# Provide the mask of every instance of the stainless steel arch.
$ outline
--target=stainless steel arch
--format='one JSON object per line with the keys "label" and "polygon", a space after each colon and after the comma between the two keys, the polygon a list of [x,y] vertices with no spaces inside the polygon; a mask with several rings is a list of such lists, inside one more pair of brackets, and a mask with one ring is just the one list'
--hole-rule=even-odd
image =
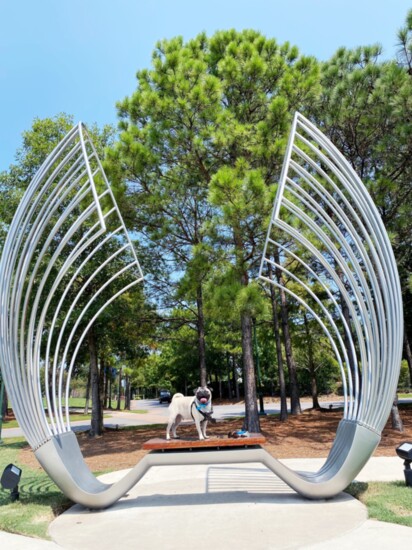
{"label": "stainless steel arch", "polygon": [[[42,466],[66,495],[76,502],[92,508],[106,507],[120,498],[154,465],[261,461],[298,492],[310,498],[321,498],[335,496],[352,481],[377,446],[395,394],[399,372],[402,343],[402,302],[396,266],[389,241],[376,209],[364,186],[344,158],[323,134],[300,114],[296,113],[260,269],[260,278],[275,284],[264,272],[268,263],[286,273],[294,282],[294,289],[285,288],[317,320],[328,339],[341,367],[345,392],[344,416],[325,464],[317,473],[293,472],[262,449],[208,453],[179,453],[172,456],[148,455],[120,481],[110,486],[96,480],[87,467],[69,422],[68,403],[70,381],[80,346],[93,322],[115,298],[143,279],[139,263],[94,147],[83,125],[75,126],[50,155],[34,177],[13,219],[0,262],[0,366],[17,419]],[[277,264],[271,256],[271,247],[276,247],[287,265]],[[318,288],[326,296],[325,302],[318,299]],[[43,392],[47,403],[46,412],[43,406]],[[346,315],[341,304],[346,303]]]}
{"label": "stainless steel arch", "polygon": [[[0,288],[1,304],[0,327],[0,362],[5,383],[17,420],[41,464],[60,488],[75,501],[91,507],[107,506],[122,496],[136,482],[129,477],[112,486],[106,486],[94,478],[84,462],[77,440],[70,428],[68,402],[70,382],[79,349],[94,321],[114,299],[143,279],[141,268],[95,149],[85,127],[80,123],[72,129],[47,158],[31,182],[17,210],[9,230],[0,262]],[[43,406],[43,394],[47,407]]]}
{"label": "stainless steel arch", "polygon": [[278,281],[268,276],[268,266],[281,271],[293,284],[284,288],[321,326],[340,365],[345,398],[344,414],[327,461],[319,472],[309,474],[292,472],[278,463],[272,463],[272,469],[295,490],[309,497],[331,497],[341,491],[355,478],[378,444],[395,396],[401,361],[403,326],[401,290],[395,260],[388,236],[375,206],[367,190],[348,162],[326,136],[301,114],[296,113],[294,119],[268,232],[259,273],[261,279],[279,287]]}

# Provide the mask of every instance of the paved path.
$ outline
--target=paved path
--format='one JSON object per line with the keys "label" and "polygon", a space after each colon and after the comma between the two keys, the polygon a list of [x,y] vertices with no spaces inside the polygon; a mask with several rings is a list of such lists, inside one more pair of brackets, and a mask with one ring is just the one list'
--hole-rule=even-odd
{"label": "paved path", "polygon": [[[0,548],[10,550],[95,550],[97,544],[99,550],[128,549],[154,550],[160,548],[167,550],[179,550],[199,545],[199,540],[209,548],[220,550],[264,550],[286,549],[321,550],[355,550],[359,548],[378,550],[392,550],[395,543],[397,548],[411,548],[412,528],[368,520],[365,507],[358,501],[343,493],[330,500],[310,501],[298,496],[260,463],[243,465],[183,466],[154,467],[146,475],[123,499],[108,509],[101,511],[91,511],[76,505],[51,523],[50,532],[53,542],[36,540],[0,532]],[[357,480],[368,481],[378,479],[403,479],[402,462],[395,458],[372,458],[359,475]],[[292,468],[309,471],[317,470],[322,460],[291,459],[283,462]],[[124,475],[124,471],[100,476],[103,481],[112,483]]]}
{"label": "paved path", "polygon": [[[119,548],[149,550],[161,548],[171,550],[202,545],[219,550],[266,550],[285,549],[322,550],[355,550],[359,548],[378,550],[392,550],[395,543],[398,548],[412,548],[412,528],[369,520],[364,506],[350,496],[342,494],[331,500],[309,501],[297,495],[261,464],[240,465],[155,467],[122,499],[109,509],[97,512],[88,510],[76,505],[52,522],[49,533],[54,541],[43,541],[0,532],[0,549],[11,550],[95,550],[97,543],[100,550]],[[383,481],[404,480],[402,462],[398,457],[388,458],[371,458],[357,479],[361,481],[379,480]],[[137,402],[147,410],[147,414],[115,413],[106,423],[123,425],[158,424],[167,423],[167,405],[160,406],[153,402]],[[323,459],[290,459],[282,461],[295,470],[316,471],[324,463]],[[215,417],[222,418],[241,414],[243,406],[228,406],[215,409]],[[126,472],[115,472],[101,477],[106,482],[114,482]],[[3,437],[8,437],[11,430],[3,430]],[[85,423],[79,423],[76,429],[85,429]]]}

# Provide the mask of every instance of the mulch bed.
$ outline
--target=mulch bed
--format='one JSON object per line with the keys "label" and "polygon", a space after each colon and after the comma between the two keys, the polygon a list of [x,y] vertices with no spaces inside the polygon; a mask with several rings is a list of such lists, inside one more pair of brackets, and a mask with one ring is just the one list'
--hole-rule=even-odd
{"label": "mulch bed", "polygon": [[[335,437],[337,426],[342,417],[342,411],[322,409],[324,410],[307,410],[299,416],[289,416],[287,422],[281,422],[276,416],[260,416],[261,433],[268,439],[265,448],[277,458],[309,458],[326,457]],[[91,470],[95,472],[128,468],[134,466],[144,455],[147,451],[142,450],[142,444],[150,438],[165,437],[165,428],[153,427],[135,429],[106,430],[103,436],[92,439],[85,433],[78,434],[78,440],[87,463]],[[396,456],[395,448],[405,441],[412,441],[412,407],[399,407],[405,430],[401,433],[392,429],[390,418],[383,433],[380,444],[373,456]],[[209,435],[225,435],[242,427],[242,419],[220,421],[209,425],[208,430]],[[22,450],[19,457],[21,464],[35,468],[40,467],[31,450],[29,446]],[[195,428],[190,425],[179,427],[178,432],[181,437],[193,437]]]}

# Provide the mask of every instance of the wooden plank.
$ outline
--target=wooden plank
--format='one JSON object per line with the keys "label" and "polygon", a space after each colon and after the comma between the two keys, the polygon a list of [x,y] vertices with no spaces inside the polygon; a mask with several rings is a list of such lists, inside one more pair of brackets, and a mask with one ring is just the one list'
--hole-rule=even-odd
{"label": "wooden plank", "polygon": [[166,450],[181,449],[204,448],[243,447],[257,445],[261,445],[266,442],[266,438],[262,435],[258,433],[252,433],[247,437],[231,438],[222,436],[212,437],[206,440],[192,439],[176,439],[168,440],[161,438],[157,438],[151,439],[145,442],[142,447],[145,450]]}

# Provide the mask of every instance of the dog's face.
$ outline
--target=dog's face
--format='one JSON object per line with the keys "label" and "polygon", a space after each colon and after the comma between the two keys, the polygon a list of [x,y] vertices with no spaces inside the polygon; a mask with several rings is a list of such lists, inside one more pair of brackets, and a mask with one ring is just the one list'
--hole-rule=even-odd
{"label": "dog's face", "polygon": [[200,404],[204,405],[210,402],[212,397],[212,396],[211,392],[209,388],[205,386],[201,387],[198,387],[195,391],[195,395],[196,399]]}

